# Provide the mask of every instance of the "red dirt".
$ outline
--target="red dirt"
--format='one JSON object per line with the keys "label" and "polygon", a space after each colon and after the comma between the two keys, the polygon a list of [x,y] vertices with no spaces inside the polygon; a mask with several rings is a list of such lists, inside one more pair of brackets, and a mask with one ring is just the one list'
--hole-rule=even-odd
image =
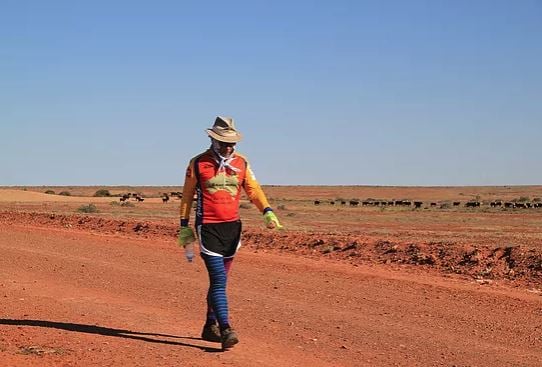
{"label": "red dirt", "polygon": [[240,335],[241,343],[226,353],[219,352],[217,345],[199,340],[207,279],[202,263],[187,264],[174,240],[177,228],[174,221],[139,221],[132,219],[109,219],[91,216],[2,212],[0,216],[0,366],[413,366],[539,366],[542,359],[542,299],[540,290],[542,266],[540,249],[520,247],[495,247],[483,244],[461,245],[444,243],[387,241],[375,236],[329,233],[307,233],[299,231],[269,232],[247,227],[243,239],[243,247],[234,264],[229,289],[232,320]]}
{"label": "red dirt", "polygon": [[[542,284],[542,250],[520,246],[493,246],[481,244],[462,244],[436,241],[424,242],[404,242],[385,240],[367,235],[324,233],[311,233],[296,231],[277,232],[248,228],[244,232],[242,241],[243,245],[259,251],[276,250],[284,252],[300,254],[310,257],[338,260],[355,265],[377,263],[407,265],[415,265],[429,271],[434,271],[447,274],[461,274],[478,279],[495,280],[506,280],[516,286],[536,286]],[[0,212],[0,223],[54,227],[72,231],[88,231],[126,236],[133,236],[174,241],[177,234],[178,226],[170,221],[158,222],[106,218],[80,215],[61,215],[57,214]]]}

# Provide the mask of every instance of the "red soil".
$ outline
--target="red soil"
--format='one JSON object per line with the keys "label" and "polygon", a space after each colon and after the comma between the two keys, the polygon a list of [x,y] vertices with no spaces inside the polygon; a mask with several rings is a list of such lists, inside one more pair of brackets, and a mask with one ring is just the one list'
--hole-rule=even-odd
{"label": "red soil", "polygon": [[[300,204],[291,211],[296,217],[281,216],[289,229],[282,232],[265,231],[253,224],[261,218],[247,216],[242,248],[234,263],[228,290],[232,321],[242,341],[229,352],[221,352],[218,345],[200,340],[199,333],[204,316],[207,276],[201,260],[188,265],[175,241],[178,226],[174,218],[155,219],[35,212],[33,205],[8,203],[0,215],[0,366],[9,366],[403,366],[540,366],[542,355],[542,248],[537,230],[539,214],[457,212],[402,212],[354,211]],[[295,229],[295,220],[320,231]],[[150,203],[135,209],[152,210],[157,204]],[[62,210],[73,210],[81,200]],[[35,198],[38,210],[43,198]],[[332,222],[340,214],[340,225]]]}

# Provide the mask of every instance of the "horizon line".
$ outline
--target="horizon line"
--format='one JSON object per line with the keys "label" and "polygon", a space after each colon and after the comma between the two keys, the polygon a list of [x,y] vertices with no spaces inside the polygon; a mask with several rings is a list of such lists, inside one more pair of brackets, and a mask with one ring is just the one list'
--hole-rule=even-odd
{"label": "horizon line", "polygon": [[[259,184],[263,187],[343,187],[372,187],[395,188],[399,187],[404,188],[414,188],[418,187],[429,188],[471,187],[500,187],[504,188],[509,187],[533,187],[542,186],[542,182],[537,184],[489,184],[485,185],[477,184],[469,185],[471,184],[451,185],[446,184],[434,185],[414,185],[410,184],[398,185],[372,184]],[[93,184],[83,185],[77,184],[73,185],[69,184],[40,184],[38,185],[0,185],[0,188],[6,188],[47,187],[181,187],[184,185],[152,184]]]}

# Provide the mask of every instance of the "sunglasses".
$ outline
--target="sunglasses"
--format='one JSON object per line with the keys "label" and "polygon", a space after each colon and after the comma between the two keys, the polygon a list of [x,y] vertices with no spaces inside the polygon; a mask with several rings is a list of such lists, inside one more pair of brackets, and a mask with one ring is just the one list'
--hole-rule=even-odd
{"label": "sunglasses", "polygon": [[233,147],[237,144],[235,143],[231,143],[218,141],[219,146],[222,147]]}

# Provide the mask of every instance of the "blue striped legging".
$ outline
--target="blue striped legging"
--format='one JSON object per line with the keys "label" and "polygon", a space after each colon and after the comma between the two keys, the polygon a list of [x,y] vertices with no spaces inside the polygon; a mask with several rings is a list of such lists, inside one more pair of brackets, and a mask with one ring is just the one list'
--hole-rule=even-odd
{"label": "blue striped legging", "polygon": [[201,253],[201,255],[205,263],[209,276],[210,285],[207,296],[207,323],[214,323],[218,321],[220,328],[223,329],[229,326],[228,304],[226,292],[227,279],[228,273],[232,265],[233,257],[229,258],[225,258],[220,256],[212,256]]}

